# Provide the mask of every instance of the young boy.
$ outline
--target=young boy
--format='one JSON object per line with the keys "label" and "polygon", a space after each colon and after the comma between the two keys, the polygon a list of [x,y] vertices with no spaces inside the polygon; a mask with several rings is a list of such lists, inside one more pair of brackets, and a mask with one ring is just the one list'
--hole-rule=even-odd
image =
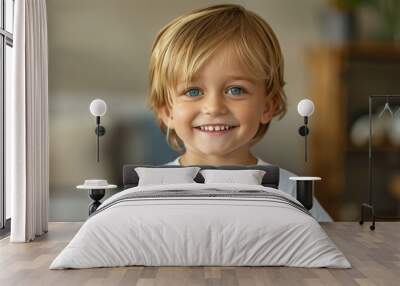
{"label": "young boy", "polygon": [[[158,34],[152,48],[149,71],[150,81],[149,106],[155,112],[158,125],[166,135],[168,144],[182,155],[174,161],[166,164],[189,165],[244,165],[269,164],[251,154],[250,148],[264,136],[273,117],[278,116],[283,117],[286,112],[286,98],[283,88],[284,84],[283,73],[283,58],[277,38],[271,28],[262,18],[240,5],[215,5],[204,9],[196,10],[175,19],[165,26]],[[279,189],[295,196],[295,182],[290,181],[288,176],[296,176],[281,168]],[[316,199],[311,213],[320,221],[332,221],[329,216]]]}

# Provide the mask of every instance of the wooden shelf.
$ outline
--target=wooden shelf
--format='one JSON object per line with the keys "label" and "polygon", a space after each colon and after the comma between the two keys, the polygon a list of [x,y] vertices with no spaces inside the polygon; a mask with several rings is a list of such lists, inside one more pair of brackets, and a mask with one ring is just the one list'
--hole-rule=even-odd
{"label": "wooden shelf", "polygon": [[[371,149],[373,153],[377,152],[381,153],[382,152],[400,152],[400,146],[375,146]],[[369,151],[369,150],[368,146],[361,147],[357,146],[350,146],[346,148],[346,152],[354,153],[359,152],[363,152],[368,153]]]}
{"label": "wooden shelf", "polygon": [[[372,152],[400,152],[400,145],[394,145],[389,142],[390,141],[385,140],[383,143],[377,144],[373,144],[372,147]],[[350,139],[347,140],[347,144],[345,147],[345,151],[348,152],[368,152],[369,150],[369,146],[370,145],[366,144],[362,146],[358,146],[353,144]]]}
{"label": "wooden shelf", "polygon": [[320,52],[324,53],[331,52],[335,53],[338,55],[347,57],[351,55],[354,55],[358,57],[368,57],[372,59],[376,58],[380,59],[384,58],[393,59],[400,58],[400,42],[349,42],[349,43],[337,45],[329,45],[321,44],[320,46],[316,46],[309,49],[308,52],[312,53],[312,54]]}
{"label": "wooden shelf", "polygon": [[[362,111],[368,110],[368,97],[370,93],[383,94],[396,92],[400,94],[400,66],[400,43],[368,42],[354,42],[342,45],[330,46],[323,44],[309,48],[306,52],[306,61],[309,79],[309,98],[313,100],[317,111],[313,116],[313,134],[310,138],[310,168],[311,173],[324,179],[319,186],[325,190],[317,194],[319,200],[334,219],[342,219],[339,208],[344,204],[343,197],[348,196],[349,191],[354,192],[354,188],[347,190],[349,181],[347,164],[349,157],[364,153],[368,157],[368,145],[362,147],[354,146],[349,141],[348,126],[355,115]],[[400,146],[386,144],[373,147],[373,152],[400,152]],[[365,188],[364,182],[359,182],[360,188]],[[353,162],[350,168],[365,168],[365,166],[354,167]],[[384,75],[388,69],[388,76]],[[357,193],[352,195],[357,198]]]}

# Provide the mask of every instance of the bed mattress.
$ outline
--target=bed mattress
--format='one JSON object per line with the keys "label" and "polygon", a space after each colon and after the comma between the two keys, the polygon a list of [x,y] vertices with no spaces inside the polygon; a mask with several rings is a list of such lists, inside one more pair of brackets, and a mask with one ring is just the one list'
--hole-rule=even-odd
{"label": "bed mattress", "polygon": [[154,266],[277,266],[351,268],[350,264],[319,224],[299,202],[291,196],[277,189],[256,185],[232,184],[209,184],[189,183],[181,184],[139,186],[122,191],[105,200],[95,213],[90,216],[70,242],[52,262],[50,269],[110,267],[135,265]]}

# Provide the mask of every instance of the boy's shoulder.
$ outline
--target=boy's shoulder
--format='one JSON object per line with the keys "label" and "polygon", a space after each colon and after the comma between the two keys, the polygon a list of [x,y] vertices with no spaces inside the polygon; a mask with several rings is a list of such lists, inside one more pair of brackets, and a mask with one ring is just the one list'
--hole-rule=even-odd
{"label": "boy's shoulder", "polygon": [[[281,177],[287,177],[287,178],[291,176],[296,176],[295,174],[285,169],[280,167],[280,171]],[[179,157],[178,157],[174,160],[164,164],[165,165],[180,165],[179,159],[181,158]],[[271,164],[264,161],[258,157],[257,158],[257,165],[271,165]]]}
{"label": "boy's shoulder", "polygon": [[178,157],[174,160],[164,164],[165,165],[180,165],[179,158],[181,157]]}
{"label": "boy's shoulder", "polygon": [[[285,177],[296,176],[295,174],[283,168],[279,167],[280,168],[280,172],[281,176],[284,175]],[[257,157],[258,160],[257,165],[270,165],[272,164],[268,163]]]}

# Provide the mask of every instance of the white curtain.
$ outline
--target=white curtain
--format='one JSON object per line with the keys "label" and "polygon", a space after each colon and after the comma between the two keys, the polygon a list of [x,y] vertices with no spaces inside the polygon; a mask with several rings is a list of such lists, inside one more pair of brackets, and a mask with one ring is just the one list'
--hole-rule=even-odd
{"label": "white curtain", "polygon": [[48,62],[46,0],[16,0],[14,10],[14,56],[13,91],[10,96],[5,99],[8,107],[6,111],[6,186],[11,188],[11,229],[10,242],[28,242],[48,231],[49,164],[48,103]]}

